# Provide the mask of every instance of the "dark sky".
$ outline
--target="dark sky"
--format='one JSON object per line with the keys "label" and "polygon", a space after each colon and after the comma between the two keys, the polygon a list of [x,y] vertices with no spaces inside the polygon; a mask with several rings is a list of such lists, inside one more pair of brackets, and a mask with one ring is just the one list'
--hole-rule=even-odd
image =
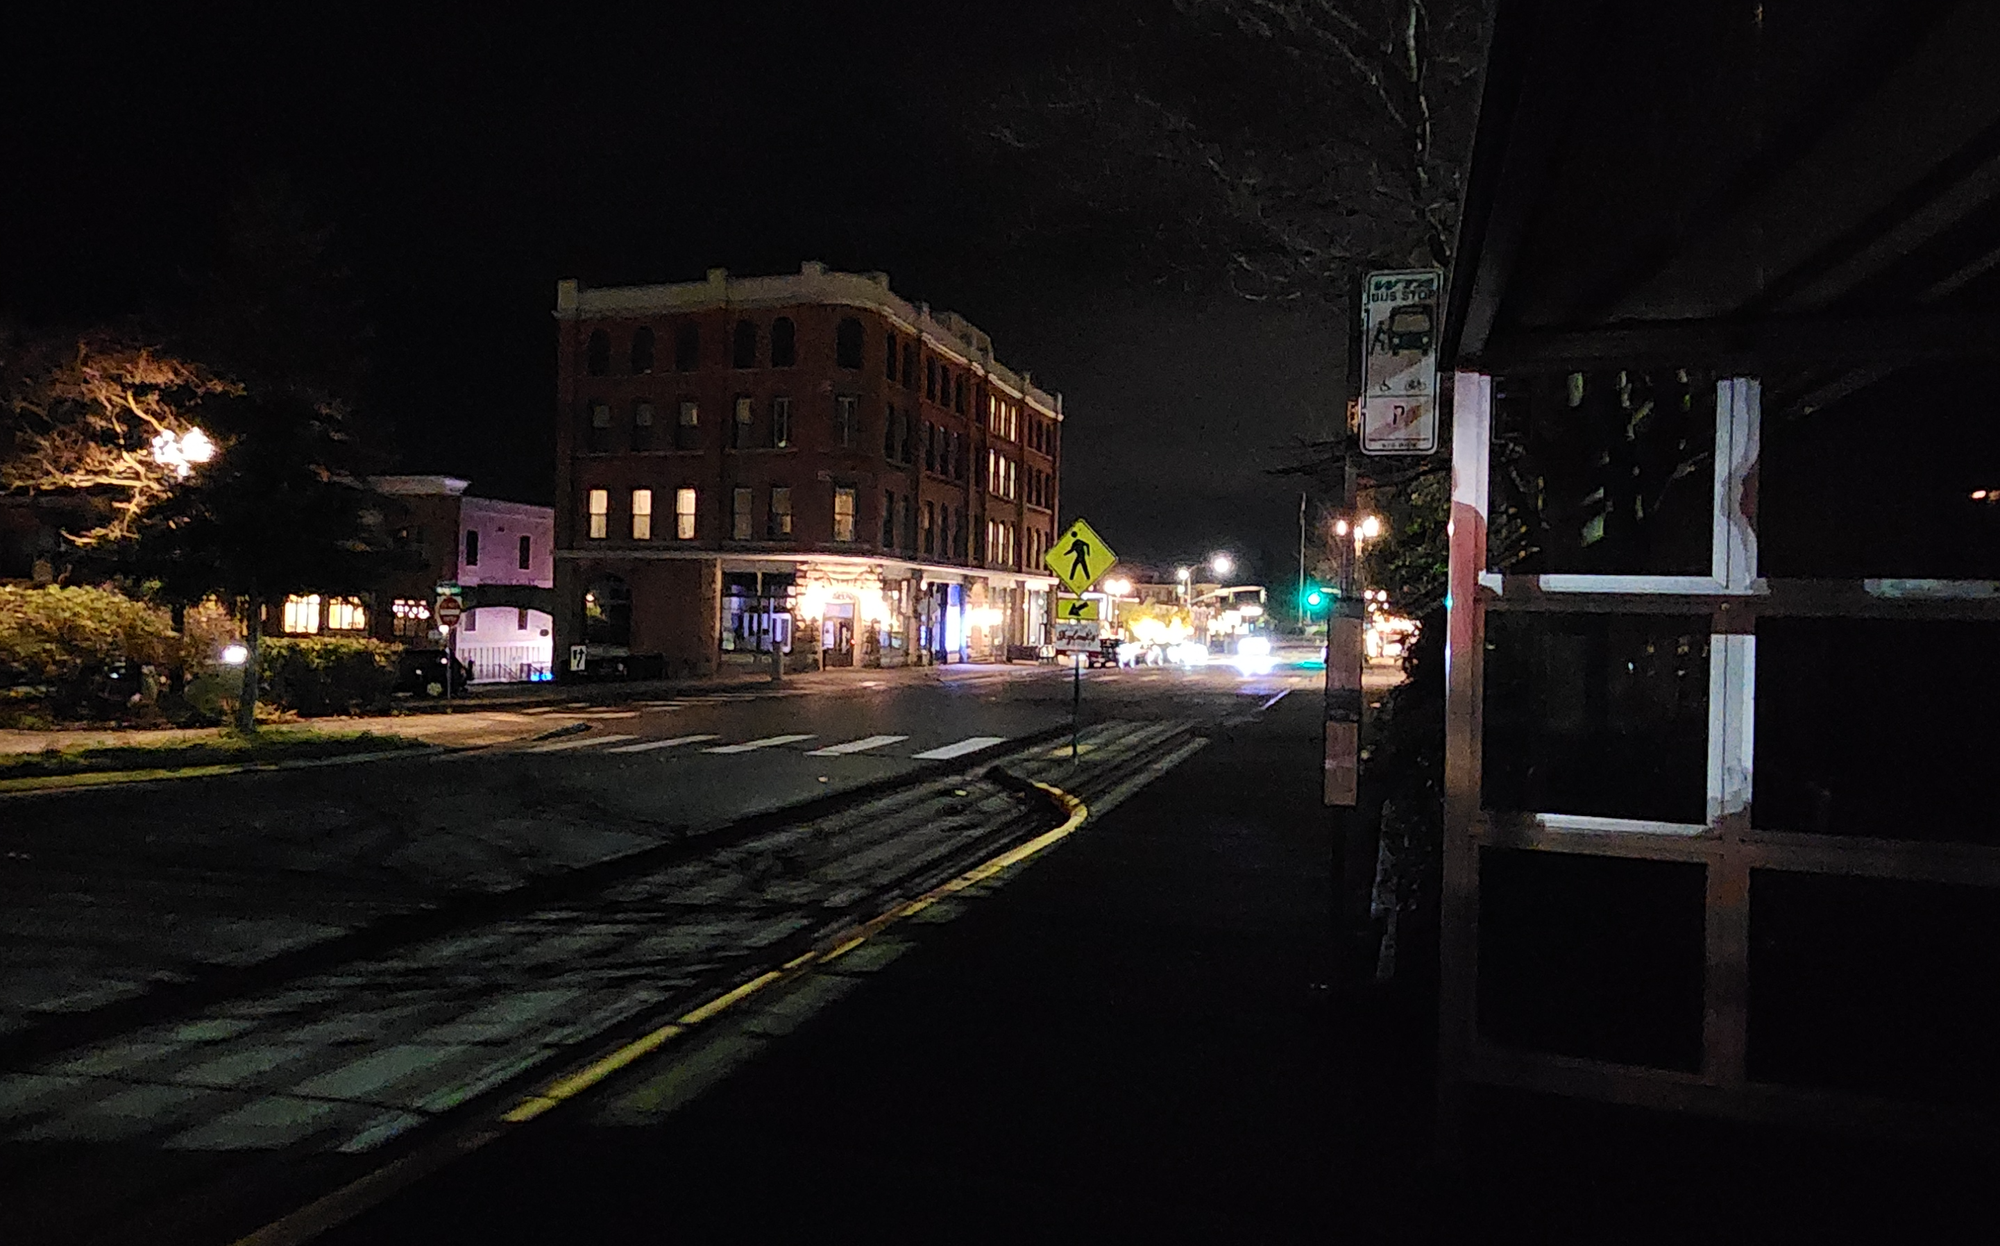
{"label": "dark sky", "polygon": [[0,314],[33,327],[104,319],[171,302],[220,247],[227,203],[253,181],[275,177],[333,230],[373,322],[371,405],[399,428],[404,469],[467,475],[480,492],[546,502],[553,475],[553,284],[565,275],[596,284],[697,279],[712,264],[745,274],[794,270],[802,259],[888,273],[898,294],[957,311],[992,334],[999,357],[1066,396],[1065,512],[1090,518],[1127,557],[1175,560],[1230,546],[1278,583],[1289,579],[1297,496],[1263,474],[1296,436],[1323,436],[1340,407],[1344,352],[1334,311],[1323,305],[1250,303],[1141,261],[1118,237],[1067,235],[1037,215],[1048,196],[1035,167],[977,139],[982,101],[1046,58],[1051,41],[1090,36],[1071,5],[1008,5],[665,5],[645,19],[565,12],[526,24],[399,15],[370,22],[327,7],[193,22],[183,16],[52,17],[17,28],[34,72],[6,84],[6,177],[0,180]]}

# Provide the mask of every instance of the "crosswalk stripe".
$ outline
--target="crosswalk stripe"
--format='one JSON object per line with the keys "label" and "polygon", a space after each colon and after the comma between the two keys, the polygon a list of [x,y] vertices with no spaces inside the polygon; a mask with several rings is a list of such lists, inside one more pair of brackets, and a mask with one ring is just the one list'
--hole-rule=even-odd
{"label": "crosswalk stripe", "polygon": [[635,744],[624,745],[607,750],[612,753],[636,753],[674,747],[687,744],[703,742],[720,738],[713,733],[689,735],[665,739],[645,741]]}
{"label": "crosswalk stripe", "polygon": [[806,756],[833,756],[857,753],[906,740],[911,737],[904,735],[874,735],[828,747],[809,751]]}
{"label": "crosswalk stripe", "polygon": [[543,744],[526,751],[538,753],[550,753],[635,739],[630,733],[609,733],[604,735],[584,736]]}
{"label": "crosswalk stripe", "polygon": [[711,747],[702,751],[713,754],[735,754],[770,747],[783,745],[811,739],[813,735],[809,733],[780,735],[735,744]]}
{"label": "crosswalk stripe", "polygon": [[954,758],[985,749],[1005,741],[1006,737],[974,736],[954,743],[914,754],[915,760],[941,760]]}

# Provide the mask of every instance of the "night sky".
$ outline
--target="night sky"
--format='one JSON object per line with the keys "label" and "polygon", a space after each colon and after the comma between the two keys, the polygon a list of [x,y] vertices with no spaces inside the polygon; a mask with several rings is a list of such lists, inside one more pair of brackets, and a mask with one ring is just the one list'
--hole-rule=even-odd
{"label": "night sky", "polygon": [[983,101],[1047,59],[1052,42],[1093,37],[1068,5],[1015,5],[666,5],[644,18],[563,13],[523,26],[405,14],[370,22],[331,10],[250,11],[197,25],[167,13],[15,23],[33,70],[6,83],[7,176],[0,186],[0,315],[32,329],[80,325],[171,304],[220,248],[229,201],[274,178],[333,231],[372,321],[370,407],[398,427],[402,469],[462,474],[483,494],[548,502],[553,474],[553,285],[564,275],[595,285],[696,279],[712,265],[743,274],[792,271],[809,258],[846,270],[887,270],[899,295],[957,311],[992,335],[1000,358],[1066,398],[1064,512],[1089,517],[1127,558],[1173,561],[1228,547],[1274,584],[1290,581],[1298,495],[1264,473],[1296,438],[1327,436],[1341,409],[1345,350],[1336,311],[1323,302],[1248,302],[1145,251],[1146,219],[1123,221],[1133,239],[1049,216],[1045,171],[980,136]]}

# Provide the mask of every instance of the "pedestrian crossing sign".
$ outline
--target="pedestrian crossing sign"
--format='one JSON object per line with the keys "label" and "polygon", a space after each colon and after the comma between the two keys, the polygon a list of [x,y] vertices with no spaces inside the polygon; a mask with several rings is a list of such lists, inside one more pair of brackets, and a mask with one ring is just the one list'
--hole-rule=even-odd
{"label": "pedestrian crossing sign", "polygon": [[1053,574],[1074,593],[1081,594],[1115,565],[1117,556],[1085,521],[1078,518],[1045,554],[1045,563]]}
{"label": "pedestrian crossing sign", "polygon": [[1059,621],[1100,620],[1100,603],[1095,600],[1087,600],[1080,597],[1058,596],[1057,617]]}

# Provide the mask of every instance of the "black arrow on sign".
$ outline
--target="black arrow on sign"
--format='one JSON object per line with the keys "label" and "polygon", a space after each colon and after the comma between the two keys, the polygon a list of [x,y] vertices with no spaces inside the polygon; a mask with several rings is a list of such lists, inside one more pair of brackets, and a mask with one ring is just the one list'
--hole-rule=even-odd
{"label": "black arrow on sign", "polygon": [[1081,601],[1072,602],[1069,608],[1069,617],[1073,619],[1082,619],[1087,603]]}

